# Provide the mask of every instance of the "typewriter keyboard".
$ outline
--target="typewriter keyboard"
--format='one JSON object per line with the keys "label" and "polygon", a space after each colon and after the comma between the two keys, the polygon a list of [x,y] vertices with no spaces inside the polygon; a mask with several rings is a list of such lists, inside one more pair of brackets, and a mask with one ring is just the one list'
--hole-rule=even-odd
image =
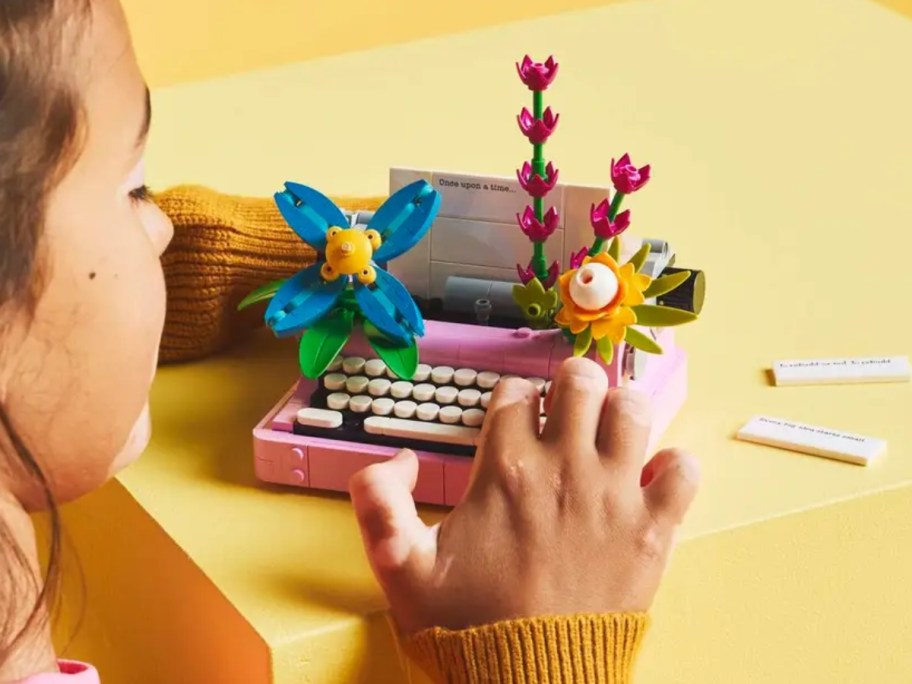
{"label": "typewriter keyboard", "polygon": [[[400,380],[389,371],[382,360],[351,356],[337,359],[322,377],[307,406],[298,411],[294,427],[297,434],[388,446],[468,456],[473,455],[493,390],[500,381],[510,376],[484,370],[420,364],[412,380]],[[543,401],[551,383],[543,378],[526,378],[537,387],[543,399],[540,421],[544,421]]]}

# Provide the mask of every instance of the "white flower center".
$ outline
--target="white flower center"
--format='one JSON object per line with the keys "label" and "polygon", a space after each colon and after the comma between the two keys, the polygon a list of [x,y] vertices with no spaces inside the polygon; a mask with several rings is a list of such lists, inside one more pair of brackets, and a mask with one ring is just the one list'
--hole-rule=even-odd
{"label": "white flower center", "polygon": [[592,262],[579,268],[571,280],[569,285],[570,295],[574,303],[582,309],[593,311],[602,309],[609,305],[616,295],[618,290],[618,281],[613,271],[606,265],[596,262]]}

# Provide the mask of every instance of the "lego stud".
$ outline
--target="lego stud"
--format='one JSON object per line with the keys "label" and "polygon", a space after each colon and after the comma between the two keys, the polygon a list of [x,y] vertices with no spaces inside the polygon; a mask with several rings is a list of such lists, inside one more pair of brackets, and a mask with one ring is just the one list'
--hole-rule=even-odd
{"label": "lego stud", "polygon": [[373,283],[377,275],[371,264],[375,250],[380,246],[382,241],[378,232],[374,230],[344,229],[333,227],[327,233],[327,243],[325,253],[326,263],[321,270],[321,274],[325,280],[333,280],[342,275],[357,277],[359,281],[365,284]]}
{"label": "lego stud", "polygon": [[617,276],[608,266],[597,262],[591,262],[578,269],[572,278],[569,285],[569,294],[575,304],[582,309],[592,311],[601,310],[608,306],[617,295],[619,286]]}

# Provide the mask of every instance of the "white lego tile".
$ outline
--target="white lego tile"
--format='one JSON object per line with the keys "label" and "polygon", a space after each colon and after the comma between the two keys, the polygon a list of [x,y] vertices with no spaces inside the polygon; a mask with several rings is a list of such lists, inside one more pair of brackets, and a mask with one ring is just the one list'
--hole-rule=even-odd
{"label": "white lego tile", "polygon": [[773,371],[776,385],[810,385],[908,382],[910,378],[910,365],[908,356],[890,356],[888,357],[865,357],[791,360],[774,362]]}
{"label": "white lego tile", "polygon": [[[534,200],[521,187],[516,177],[483,176],[442,172],[434,172],[432,184],[443,196],[439,216],[506,223],[515,220],[516,213],[522,213],[526,206],[532,206]],[[545,207],[554,206],[562,216],[562,194],[558,185],[545,199]]]}
{"label": "white lego tile", "polygon": [[443,297],[446,280],[449,276],[460,276],[470,278],[476,278],[519,283],[519,281],[515,267],[511,269],[498,268],[439,262],[430,263],[429,297]]}
{"label": "white lego tile", "polygon": [[[431,232],[431,260],[475,266],[485,266],[513,270],[518,263],[526,265],[532,257],[533,245],[520,229],[514,217],[513,223],[493,223],[450,218],[437,218]],[[546,255],[549,265],[553,260],[566,261],[563,257],[563,231],[557,230],[546,242]]]}
{"label": "white lego tile", "polygon": [[756,416],[738,431],[737,439],[865,466],[884,452],[887,446],[884,440],[819,426],[810,425],[768,416]]}

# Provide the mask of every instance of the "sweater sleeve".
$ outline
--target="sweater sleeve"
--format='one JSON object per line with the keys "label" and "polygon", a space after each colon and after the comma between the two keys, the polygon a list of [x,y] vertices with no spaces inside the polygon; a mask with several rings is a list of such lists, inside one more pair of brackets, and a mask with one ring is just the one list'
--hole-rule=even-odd
{"label": "sweater sleeve", "polygon": [[417,633],[405,641],[406,652],[437,684],[628,684],[632,679],[633,665],[648,623],[647,614],[625,614],[581,615],[512,620],[456,631],[436,628]]}
{"label": "sweater sleeve", "polygon": [[[174,237],[162,260],[168,292],[165,328],[159,356],[164,363],[186,361],[203,357],[225,348],[246,330],[261,324],[261,308],[238,314],[237,306],[244,297],[264,284],[287,278],[315,262],[315,253],[285,222],[271,198],[255,198],[226,195],[204,187],[190,185],[175,187],[153,196],[153,200],[171,219],[174,225]],[[340,208],[353,211],[377,209],[383,201],[382,197],[342,197],[333,198]]]}

